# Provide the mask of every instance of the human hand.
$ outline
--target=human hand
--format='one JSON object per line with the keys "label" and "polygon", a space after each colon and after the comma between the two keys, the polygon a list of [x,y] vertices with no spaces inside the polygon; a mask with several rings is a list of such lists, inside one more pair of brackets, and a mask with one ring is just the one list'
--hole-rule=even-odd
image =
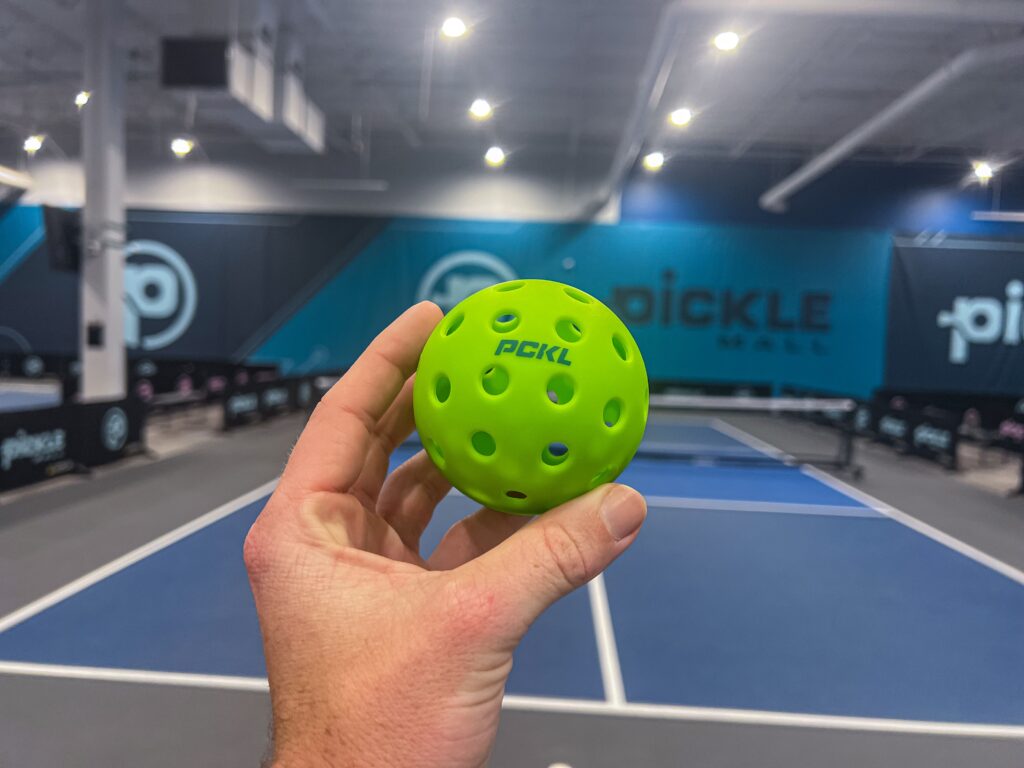
{"label": "human hand", "polygon": [[419,538],[450,486],[422,450],[388,476],[388,456],[413,431],[412,378],[422,346],[442,314],[434,304],[422,303],[408,310],[376,338],[346,375],[323,397],[294,449],[277,489],[246,537],[244,553],[264,640],[273,711],[274,766],[409,766],[457,768],[483,765],[495,739],[503,693],[514,649],[532,622],[553,602],[596,576],[633,542],[647,511],[641,495],[625,486],[604,485],[533,520],[482,509],[451,527],[429,559],[419,556]]}

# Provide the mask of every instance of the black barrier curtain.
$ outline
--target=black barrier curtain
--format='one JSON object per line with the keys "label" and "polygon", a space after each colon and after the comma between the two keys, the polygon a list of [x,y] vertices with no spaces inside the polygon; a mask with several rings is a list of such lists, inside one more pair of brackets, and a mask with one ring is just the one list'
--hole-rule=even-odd
{"label": "black barrier curtain", "polygon": [[946,239],[939,243],[923,245],[897,241],[892,260],[886,375],[886,387],[893,390],[932,391],[986,395],[1020,395],[1024,390],[1024,242]]}
{"label": "black barrier curtain", "polygon": [[142,445],[145,420],[144,408],[136,398],[83,404],[65,404],[54,408],[0,413],[0,491],[40,481],[83,467],[94,467],[115,461]]}

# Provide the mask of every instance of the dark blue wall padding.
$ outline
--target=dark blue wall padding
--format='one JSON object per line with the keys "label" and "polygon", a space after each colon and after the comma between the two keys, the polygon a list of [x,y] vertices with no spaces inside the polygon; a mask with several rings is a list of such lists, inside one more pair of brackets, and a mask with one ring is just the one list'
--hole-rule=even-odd
{"label": "dark blue wall padding", "polygon": [[[136,211],[128,214],[128,240],[156,241],[180,255],[194,278],[197,293],[194,317],[182,335],[167,346],[149,350],[129,350],[157,358],[208,360],[242,360],[282,322],[350,261],[384,226],[387,220],[363,217],[196,214]],[[27,342],[31,351],[41,354],[76,355],[78,347],[79,288],[77,275],[51,270],[44,247],[22,254],[26,227],[7,226],[7,219],[29,222],[39,218],[38,208],[19,208],[0,222],[0,327],[9,327]],[[141,319],[140,335],[156,333],[174,317]],[[135,267],[161,263],[150,255],[138,255],[129,262]],[[42,243],[41,220],[37,240]]]}

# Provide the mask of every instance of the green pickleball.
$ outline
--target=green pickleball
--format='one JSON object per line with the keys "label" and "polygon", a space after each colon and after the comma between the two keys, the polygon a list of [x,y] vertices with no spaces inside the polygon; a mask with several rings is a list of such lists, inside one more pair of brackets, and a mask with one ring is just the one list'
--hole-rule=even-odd
{"label": "green pickleball", "polygon": [[635,341],[621,320],[604,304],[574,287],[546,280],[516,280],[485,288],[457,304],[431,333],[422,352],[414,385],[414,410],[417,429],[431,459],[456,488],[479,503],[507,513],[538,514],[616,478],[632,458],[640,443],[648,413],[648,382],[644,363]]}

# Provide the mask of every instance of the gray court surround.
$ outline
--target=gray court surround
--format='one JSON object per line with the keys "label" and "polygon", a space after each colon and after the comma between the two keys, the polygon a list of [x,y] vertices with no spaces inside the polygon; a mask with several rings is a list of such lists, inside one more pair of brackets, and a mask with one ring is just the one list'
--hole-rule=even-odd
{"label": "gray court surround", "polygon": [[[301,424],[295,417],[200,445],[195,451],[158,462],[137,462],[89,480],[64,481],[0,505],[0,614],[4,614],[148,541],[266,482],[277,474]],[[490,766],[545,766],[561,762],[577,768],[636,766],[814,766],[970,766],[998,768],[1022,765],[1024,745],[1020,740],[672,719],[653,717],[530,711],[507,708]],[[0,675],[0,766],[104,766],[258,765],[266,748],[270,705],[266,693],[103,681]],[[964,485],[942,471],[916,459],[894,460],[890,452],[862,448],[860,456],[868,471],[860,489],[1014,566],[1024,565],[1024,523],[1016,512],[1016,503]],[[743,429],[786,450],[816,449],[831,436],[803,424],[756,415],[729,418]]]}

